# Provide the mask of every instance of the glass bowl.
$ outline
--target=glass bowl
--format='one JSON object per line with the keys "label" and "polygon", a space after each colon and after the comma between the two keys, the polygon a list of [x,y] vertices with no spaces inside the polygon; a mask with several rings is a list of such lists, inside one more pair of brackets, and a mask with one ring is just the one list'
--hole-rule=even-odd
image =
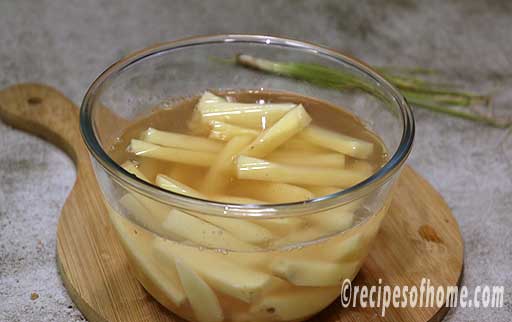
{"label": "glass bowl", "polygon": [[[81,107],[80,124],[83,138],[92,156],[96,176],[109,212],[109,217],[125,250],[137,279],[152,296],[172,312],[190,321],[301,321],[322,310],[339,296],[342,281],[356,277],[390,205],[392,188],[411,149],[414,135],[414,119],[410,108],[400,93],[378,74],[365,64],[327,48],[294,40],[260,35],[219,35],[192,38],[161,44],[139,51],[113,64],[95,80],[86,94]],[[342,106],[356,115],[383,140],[389,154],[388,162],[363,182],[341,191],[302,202],[260,205],[230,204],[199,199],[170,192],[145,182],[126,171],[115,161],[114,148],[117,144],[127,144],[118,139],[129,125],[159,108],[169,108],[182,99],[199,95],[207,89],[227,91],[243,89],[285,91],[324,100],[335,106]],[[282,61],[299,61],[320,64],[332,70],[346,73],[358,81],[366,90],[325,89],[297,80],[245,69],[227,61],[240,53]]]}

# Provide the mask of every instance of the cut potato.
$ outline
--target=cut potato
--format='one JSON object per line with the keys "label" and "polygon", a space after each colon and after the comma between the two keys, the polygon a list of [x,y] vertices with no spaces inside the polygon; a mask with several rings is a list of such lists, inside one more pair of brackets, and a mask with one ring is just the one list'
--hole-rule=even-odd
{"label": "cut potato", "polygon": [[240,219],[231,218],[216,216],[202,216],[203,219],[229,232],[241,240],[250,243],[254,244],[259,244],[267,242],[274,238],[272,232],[265,228],[261,226],[254,223],[248,221],[244,218]]}
{"label": "cut potato", "polygon": [[303,188],[289,184],[283,183],[256,181],[247,180],[247,181],[240,180],[232,185],[229,190],[231,193],[249,197],[264,201],[268,203],[281,203],[301,201],[308,200],[313,198],[313,194],[307,190]]}
{"label": "cut potato", "polygon": [[265,296],[263,297],[250,308],[250,313],[256,315],[261,320],[268,321],[272,321],[276,320],[285,321],[303,319],[308,317],[318,312],[326,307],[340,295],[340,291],[339,287],[327,288],[309,288],[300,288]]}
{"label": "cut potato", "polygon": [[177,306],[181,306],[186,301],[187,297],[182,287],[175,269],[173,265],[162,267],[154,258],[151,250],[147,247],[152,244],[152,235],[141,232],[137,232],[137,227],[127,220],[110,209],[110,217],[124,247],[136,263],[138,267],[150,281],[159,287],[163,294]]}
{"label": "cut potato", "polygon": [[288,140],[307,126],[308,126],[312,119],[305,110],[302,105],[299,105],[288,112],[278,121],[273,125],[262,132],[245,150],[243,154],[255,157],[264,157]]}
{"label": "cut potato", "polygon": [[209,152],[218,152],[223,149],[223,144],[217,141],[201,137],[158,130],[153,128],[149,128],[140,136],[143,141],[166,147],[178,148],[187,150]]}
{"label": "cut potato", "polygon": [[136,155],[167,161],[199,166],[209,166],[215,161],[215,154],[208,152],[194,151],[160,146],[140,140],[132,139],[129,150]]}
{"label": "cut potato", "polygon": [[214,292],[202,278],[185,264],[178,260],[176,260],[175,264],[181,283],[182,284],[197,321],[202,322],[218,322],[223,321],[224,317],[223,312],[218,299]]}
{"label": "cut potato", "polygon": [[302,286],[315,286],[319,287],[326,286],[333,286],[340,285],[345,278],[352,279],[359,268],[359,262],[336,263],[324,261],[317,261],[309,259],[291,258],[282,257],[275,260],[271,266],[272,272],[277,276],[285,279],[295,285]]}
{"label": "cut potato", "polygon": [[211,128],[209,135],[210,138],[224,141],[228,141],[237,136],[250,136],[254,138],[259,135],[258,131],[254,129],[245,128],[238,126],[218,121],[210,121],[209,124]]}
{"label": "cut potato", "polygon": [[212,194],[224,190],[229,183],[229,178],[234,172],[234,158],[248,145],[252,138],[247,136],[237,136],[229,141],[218,155],[207,173],[200,190],[207,194]]}
{"label": "cut potato", "polygon": [[285,165],[251,157],[240,155],[237,160],[237,177],[240,179],[280,182],[302,185],[338,186],[347,188],[356,184],[366,179],[370,174],[362,172],[349,171],[344,169],[320,168],[315,168],[292,166]]}
{"label": "cut potato", "polygon": [[311,215],[307,217],[309,221],[319,228],[326,232],[326,234],[343,231],[351,227],[354,221],[354,215],[352,211],[348,211],[341,207],[336,208],[332,209]]}
{"label": "cut potato", "polygon": [[345,168],[345,157],[343,154],[335,153],[323,153],[307,154],[303,152],[285,151],[274,151],[266,156],[265,159],[269,161],[280,163],[288,165],[308,166],[317,167],[340,168]]}
{"label": "cut potato", "polygon": [[237,238],[230,233],[220,228],[193,216],[176,209],[172,209],[162,224],[162,227],[166,230],[185,239],[201,246],[232,250],[257,250],[257,247],[241,240]]}
{"label": "cut potato", "polygon": [[182,238],[167,230],[162,225],[162,223],[165,219],[170,208],[141,195],[134,193],[128,193],[119,200],[120,205],[128,211],[130,217],[138,224],[152,232],[156,233],[166,238],[169,238],[173,240],[182,240]]}
{"label": "cut potato", "polygon": [[205,93],[196,107],[205,123],[212,121],[219,121],[253,129],[264,129],[269,127],[280,119],[287,112],[297,105],[293,103],[263,104],[258,104],[236,103],[227,102],[221,98],[214,98],[215,94]]}
{"label": "cut potato", "polygon": [[330,259],[328,260],[337,261],[343,260],[348,261],[355,261],[361,258],[362,250],[363,245],[364,247],[364,242],[363,237],[361,232],[358,232],[350,236],[348,236],[341,240],[338,238],[334,238],[330,241],[322,248],[323,257]]}
{"label": "cut potato", "polygon": [[180,182],[162,174],[158,174],[156,178],[155,184],[160,187],[166,190],[180,194],[202,199],[206,199],[205,196],[194,189]]}
{"label": "cut potato", "polygon": [[202,277],[215,289],[223,293],[231,296],[247,303],[252,302],[261,292],[270,287],[274,281],[271,275],[249,268],[243,266],[229,260],[229,255],[225,255],[207,250],[202,250],[192,247],[179,245],[175,243],[166,241],[159,239],[154,239],[154,246],[160,257],[171,262],[174,260],[179,260],[185,263]]}
{"label": "cut potato", "polygon": [[147,182],[151,182],[150,181],[137,167],[133,162],[129,161],[127,161],[121,165],[123,169],[124,169],[128,172],[134,175],[140,179]]}
{"label": "cut potato", "polygon": [[320,146],[329,149],[360,159],[366,159],[370,157],[373,152],[374,147],[372,143],[335,132],[324,129],[317,126],[310,126],[302,131],[298,136],[299,138]]}

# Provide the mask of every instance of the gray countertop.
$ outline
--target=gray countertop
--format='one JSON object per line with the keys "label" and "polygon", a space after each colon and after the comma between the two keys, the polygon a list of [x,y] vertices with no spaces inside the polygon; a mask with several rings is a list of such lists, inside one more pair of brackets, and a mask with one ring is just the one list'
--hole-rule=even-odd
{"label": "gray countertop", "polygon": [[[20,82],[43,82],[56,87],[78,104],[91,81],[108,65],[128,52],[158,42],[199,34],[226,33],[266,33],[302,39],[334,47],[374,64],[432,67],[444,71],[445,77],[476,89],[496,91],[496,111],[512,116],[512,3],[507,1],[414,1],[407,0],[375,1],[372,6],[365,1],[174,1],[121,1],[35,0],[31,1],[0,1],[0,88]],[[477,285],[505,285],[504,308],[456,309],[449,314],[447,321],[512,321],[512,139],[505,131],[416,110],[417,141],[409,163],[432,183],[444,197],[458,220],[465,242],[465,271],[463,283],[471,288]],[[60,209],[74,182],[75,172],[72,162],[65,154],[45,141],[13,129],[0,121],[0,321],[82,321],[82,317],[68,297],[57,273],[55,260],[56,226]],[[31,299],[32,292],[38,294],[38,299]]]}

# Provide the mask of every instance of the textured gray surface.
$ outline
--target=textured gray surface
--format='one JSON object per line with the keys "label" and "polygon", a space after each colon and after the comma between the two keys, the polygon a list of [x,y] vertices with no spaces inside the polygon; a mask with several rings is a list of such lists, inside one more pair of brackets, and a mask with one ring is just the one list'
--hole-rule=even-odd
{"label": "textured gray surface", "polygon": [[[497,90],[497,111],[510,115],[512,90],[512,3],[505,1],[418,1],[398,0],[369,3],[359,1],[283,1],[242,3],[238,1],[122,1],[14,1],[0,0],[0,87],[27,81],[43,82],[57,87],[78,104],[91,81],[110,63],[130,51],[153,43],[197,34],[241,32],[277,34],[312,41],[343,50],[373,64],[420,65],[444,70],[447,77],[484,90]],[[505,139],[505,132],[463,121],[444,118],[417,110],[417,141],[410,163],[441,192],[457,217],[466,243],[464,284],[470,287],[480,284],[505,284],[505,307],[500,309],[457,309],[449,315],[448,321],[512,321],[512,229],[512,138]],[[72,186],[75,174],[72,163],[61,151],[41,140],[0,123],[0,321],[81,321],[82,317],[68,298],[57,274],[55,262],[55,233],[59,210]],[[31,292],[40,294],[37,300],[30,300]]]}

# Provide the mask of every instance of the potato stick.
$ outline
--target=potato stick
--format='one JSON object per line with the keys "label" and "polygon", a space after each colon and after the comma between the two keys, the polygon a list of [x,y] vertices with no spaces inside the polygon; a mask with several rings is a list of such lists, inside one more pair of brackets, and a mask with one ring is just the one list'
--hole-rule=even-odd
{"label": "potato stick", "polygon": [[320,167],[341,168],[345,168],[345,155],[337,153],[329,153],[307,154],[304,152],[296,152],[278,151],[274,151],[266,156],[265,159],[269,161],[292,165],[307,166]]}
{"label": "potato stick", "polygon": [[209,92],[205,92],[197,104],[196,108],[203,118],[203,122],[216,121],[220,121],[247,127],[254,129],[264,129],[270,126],[276,122],[289,110],[297,105],[293,103],[263,104],[231,103],[224,99]]}
{"label": "potato stick", "polygon": [[202,219],[225,230],[229,232],[241,240],[246,242],[251,243],[259,244],[267,242],[275,237],[274,236],[271,231],[261,226],[243,219],[230,218],[217,216],[201,216]]}
{"label": "potato stick", "polygon": [[351,261],[356,260],[361,258],[362,254],[362,249],[364,245],[363,237],[361,232],[358,232],[350,236],[348,236],[343,239],[338,238],[334,238],[327,243],[321,250],[323,257],[332,261],[335,262],[342,260],[346,260]]}
{"label": "potato stick", "polygon": [[264,321],[284,321],[301,320],[314,314],[325,308],[339,296],[340,291],[339,286],[330,288],[297,288],[287,291],[264,296],[250,308],[250,313],[258,316],[258,319]]}
{"label": "potato stick", "polygon": [[336,263],[324,261],[318,261],[309,259],[293,258],[288,258],[282,257],[275,260],[271,265],[272,272],[277,276],[285,279],[295,285],[302,286],[315,286],[319,287],[326,286],[335,286],[340,284],[346,278],[351,279],[354,277],[359,267],[359,262],[357,261],[344,263]]}
{"label": "potato stick", "polygon": [[239,239],[230,233],[205,221],[176,209],[172,209],[162,224],[163,228],[187,240],[202,246],[232,250],[256,250],[259,248]]}
{"label": "potato stick", "polygon": [[158,174],[156,178],[155,184],[160,187],[166,190],[180,194],[202,199],[206,199],[206,197],[194,189],[180,182],[162,174]]}
{"label": "potato stick", "polygon": [[137,167],[133,162],[129,161],[127,161],[121,165],[123,169],[124,169],[128,172],[134,175],[140,179],[147,182],[151,182]]}
{"label": "potato stick", "polygon": [[218,121],[210,121],[209,123],[211,130],[209,136],[210,139],[214,139],[218,140],[227,141],[231,140],[234,136],[250,136],[254,138],[259,135],[259,131],[230,124]]}
{"label": "potato stick", "polygon": [[202,278],[185,264],[178,260],[175,263],[180,280],[188,299],[194,313],[194,315],[198,322],[221,322],[224,318],[223,312],[218,299],[214,292]]}
{"label": "potato stick", "polygon": [[227,114],[236,114],[245,113],[249,111],[256,111],[254,110],[263,111],[278,110],[285,113],[295,107],[298,104],[292,103],[266,103],[262,104],[256,103],[248,103],[228,102],[223,98],[214,95],[208,92],[206,92],[200,99],[196,107],[198,111],[204,115],[207,114],[214,114],[218,115]]}
{"label": "potato stick", "polygon": [[324,129],[317,126],[310,126],[303,130],[298,136],[299,138],[320,146],[360,159],[368,159],[373,152],[373,143]]}
{"label": "potato stick", "polygon": [[307,219],[317,227],[318,227],[326,232],[326,234],[343,231],[348,228],[352,226],[354,219],[354,215],[351,211],[347,211],[339,207],[325,211],[308,216]]}
{"label": "potato stick", "polygon": [[138,266],[151,282],[158,286],[164,295],[168,298],[177,306],[184,304],[187,298],[185,293],[181,285],[176,271],[173,266],[167,266],[163,267],[156,261],[152,255],[152,251],[147,246],[152,244],[153,235],[137,232],[137,227],[128,220],[117,214],[111,211],[110,216],[123,245]]}
{"label": "potato stick", "polygon": [[214,289],[248,303],[258,296],[260,292],[272,286],[274,281],[271,275],[249,268],[239,265],[229,260],[229,254],[225,255],[207,250],[200,250],[193,247],[180,245],[176,243],[165,241],[161,239],[154,239],[154,248],[157,253],[162,259],[171,263],[175,260],[180,260],[194,270],[210,284]]}
{"label": "potato stick", "polygon": [[304,188],[313,193],[315,197],[320,197],[328,195],[339,192],[344,189],[338,187],[330,186],[313,186],[305,185]]}
{"label": "potato stick", "polygon": [[173,162],[199,166],[209,166],[215,161],[215,154],[209,152],[193,151],[159,146],[154,144],[145,142],[140,140],[132,139],[130,146],[130,152],[140,156]]}
{"label": "potato stick", "polygon": [[206,194],[213,194],[223,190],[229,183],[229,178],[234,172],[234,158],[251,142],[252,138],[249,136],[237,136],[230,140],[224,147],[216,157],[215,160],[207,173],[205,178],[201,185],[200,190]]}
{"label": "potato stick", "polygon": [[264,157],[281,145],[310,124],[311,118],[301,104],[299,105],[288,112],[278,121],[273,125],[262,132],[245,150],[245,155],[256,157]]}
{"label": "potato stick", "polygon": [[297,138],[297,134],[296,136],[287,141],[280,146],[276,151],[283,152],[307,153],[328,153],[333,151],[322,147],[304,140]]}
{"label": "potato stick", "polygon": [[207,109],[212,105],[217,103],[226,102],[227,102],[225,98],[218,96],[214,94],[209,91],[205,91],[201,97],[200,98],[197,104],[197,108],[200,110]]}
{"label": "potato stick", "polygon": [[161,131],[153,128],[149,128],[141,134],[141,139],[146,142],[162,146],[182,149],[194,151],[213,152],[218,152],[223,149],[223,144],[217,141],[206,138],[164,131]]}
{"label": "potato stick", "polygon": [[237,160],[237,178],[242,179],[254,180],[289,183],[292,184],[305,185],[338,186],[347,188],[356,184],[367,178],[370,174],[342,169],[322,168],[314,168],[284,165],[246,156],[239,156]]}
{"label": "potato stick", "polygon": [[161,224],[165,217],[158,214],[151,213],[144,205],[137,200],[133,193],[128,193],[119,199],[120,205],[129,212],[130,217],[135,220],[136,223],[152,231],[161,232]]}
{"label": "potato stick", "polygon": [[263,200],[268,203],[282,203],[300,201],[308,200],[313,198],[313,194],[305,189],[300,187],[284,183],[267,182],[250,180],[240,180],[230,186],[230,192],[233,194],[237,194],[242,196],[246,196],[260,200]]}
{"label": "potato stick", "polygon": [[119,200],[122,207],[129,211],[130,214],[137,224],[141,225],[147,229],[163,237],[178,241],[184,240],[183,238],[166,229],[161,225],[167,217],[167,215],[170,211],[171,207],[162,204],[147,197],[134,193],[128,193]]}
{"label": "potato stick", "polygon": [[195,108],[190,119],[187,123],[187,126],[191,134],[194,135],[201,136],[205,136],[209,134],[210,130],[210,125],[204,122],[204,121],[200,112],[196,109]]}
{"label": "potato stick", "polygon": [[248,109],[241,111],[219,112],[214,112],[202,113],[203,122],[219,121],[257,130],[268,128],[277,122],[287,111],[293,107],[288,108],[276,107],[270,108],[265,105],[253,104],[252,109]]}

